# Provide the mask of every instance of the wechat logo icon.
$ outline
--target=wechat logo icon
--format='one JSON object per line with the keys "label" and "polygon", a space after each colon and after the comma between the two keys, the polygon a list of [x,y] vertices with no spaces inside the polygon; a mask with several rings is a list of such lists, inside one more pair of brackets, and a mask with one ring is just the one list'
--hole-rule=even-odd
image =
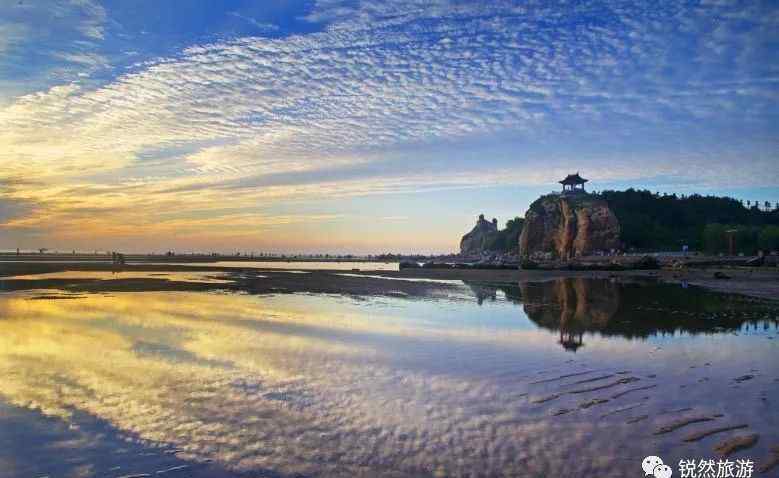
{"label": "wechat logo icon", "polygon": [[672,474],[672,468],[664,464],[662,459],[656,456],[647,456],[642,462],[642,468],[646,476],[650,476],[656,478],[671,478]]}

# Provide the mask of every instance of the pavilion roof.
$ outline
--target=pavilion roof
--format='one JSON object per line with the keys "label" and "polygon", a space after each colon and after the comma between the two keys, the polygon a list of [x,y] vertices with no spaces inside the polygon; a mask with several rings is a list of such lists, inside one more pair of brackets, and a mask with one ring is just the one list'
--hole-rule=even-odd
{"label": "pavilion roof", "polygon": [[588,182],[588,180],[581,177],[578,172],[575,174],[569,174],[566,178],[558,182],[565,185],[570,184],[583,184],[587,182]]}

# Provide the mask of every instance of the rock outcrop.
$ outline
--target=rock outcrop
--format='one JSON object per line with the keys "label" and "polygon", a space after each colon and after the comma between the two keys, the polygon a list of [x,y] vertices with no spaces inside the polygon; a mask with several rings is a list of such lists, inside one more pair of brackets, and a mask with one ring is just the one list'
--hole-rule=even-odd
{"label": "rock outcrop", "polygon": [[479,255],[484,251],[486,251],[489,244],[490,239],[494,237],[498,232],[498,226],[497,219],[493,219],[492,222],[486,221],[483,214],[479,216],[476,224],[473,229],[462,237],[460,244],[460,254],[464,256],[472,256]]}
{"label": "rock outcrop", "polygon": [[543,196],[533,203],[526,214],[524,226],[519,239],[520,256],[524,258],[547,258],[567,261],[577,257],[589,255],[601,251],[609,251],[620,247],[620,226],[616,216],[605,201],[588,193]]}

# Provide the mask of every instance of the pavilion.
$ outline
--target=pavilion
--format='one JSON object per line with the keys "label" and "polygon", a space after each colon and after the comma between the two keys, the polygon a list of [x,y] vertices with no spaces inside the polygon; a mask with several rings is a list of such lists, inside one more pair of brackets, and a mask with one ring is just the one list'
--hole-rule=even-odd
{"label": "pavilion", "polygon": [[568,193],[585,192],[584,185],[588,180],[581,177],[578,172],[575,174],[569,174],[566,178],[558,182],[563,185],[563,194]]}

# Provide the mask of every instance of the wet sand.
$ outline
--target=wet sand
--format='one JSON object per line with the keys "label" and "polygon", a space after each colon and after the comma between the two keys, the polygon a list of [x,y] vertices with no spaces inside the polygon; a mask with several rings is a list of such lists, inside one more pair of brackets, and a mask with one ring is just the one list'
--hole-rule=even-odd
{"label": "wet sand", "polygon": [[[0,264],[0,291],[40,289],[57,289],[72,292],[155,291],[174,290],[189,291],[226,290],[243,291],[254,294],[307,292],[314,293],[353,295],[416,296],[436,295],[436,291],[445,292],[455,287],[445,281],[459,281],[498,285],[545,281],[560,278],[612,278],[616,280],[653,280],[669,283],[697,286],[720,292],[738,294],[750,297],[776,300],[779,296],[779,268],[692,268],[681,271],[664,269],[651,271],[578,271],[511,270],[421,269],[406,269],[398,271],[385,271],[303,270],[295,271],[202,265],[158,264],[134,264],[119,266],[97,263],[46,263],[10,262]],[[20,278],[16,276],[56,273],[66,271],[95,271],[116,272],[112,280],[68,277],[64,278]],[[162,272],[179,273],[206,273],[231,279],[228,284],[221,281],[190,281],[153,274]],[[713,276],[719,271],[730,278],[720,280]],[[135,277],[138,272],[148,272],[148,277]],[[132,278],[123,277],[132,273]]]}

